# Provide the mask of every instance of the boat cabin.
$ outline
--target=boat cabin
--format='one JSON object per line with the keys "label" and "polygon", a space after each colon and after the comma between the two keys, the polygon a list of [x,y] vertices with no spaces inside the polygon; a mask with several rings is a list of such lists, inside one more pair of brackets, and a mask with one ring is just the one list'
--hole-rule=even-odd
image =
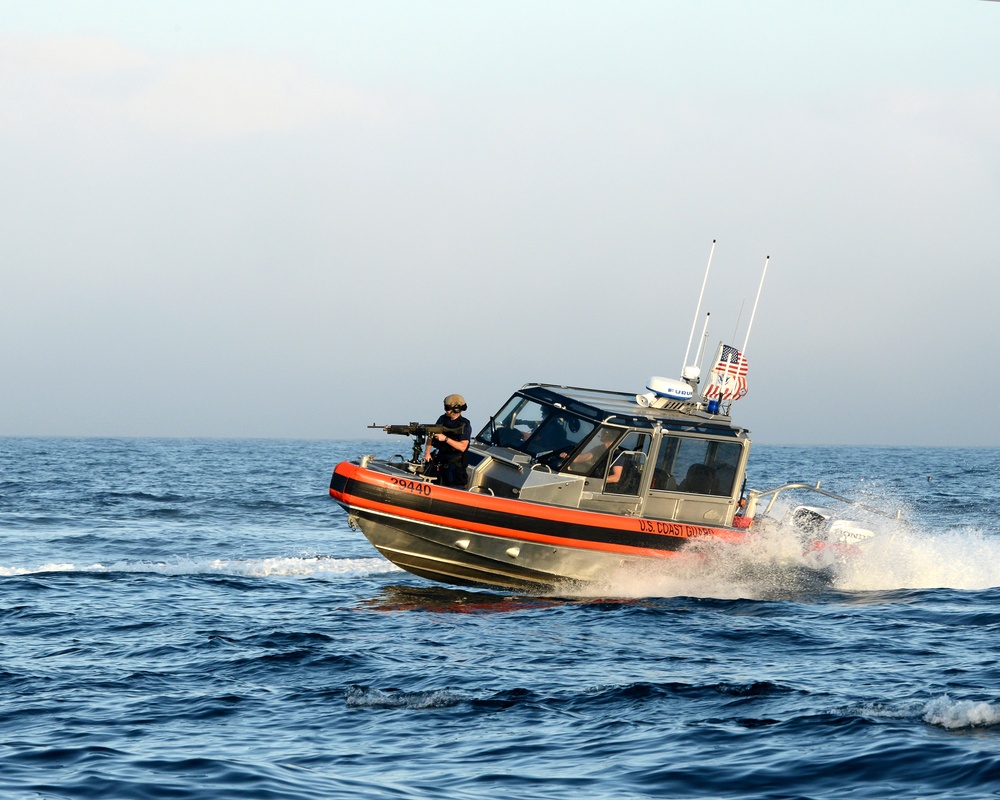
{"label": "boat cabin", "polygon": [[640,406],[633,394],[540,384],[527,384],[514,394],[473,439],[467,452],[470,476],[469,490],[565,507],[700,525],[731,525],[744,487],[743,477],[751,443],[746,430],[733,426],[728,415],[709,413],[693,402],[668,402],[665,407]]}

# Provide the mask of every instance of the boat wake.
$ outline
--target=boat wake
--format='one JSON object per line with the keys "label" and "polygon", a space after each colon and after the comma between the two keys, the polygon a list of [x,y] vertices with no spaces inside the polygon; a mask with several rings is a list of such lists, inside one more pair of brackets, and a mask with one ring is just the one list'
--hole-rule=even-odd
{"label": "boat wake", "polygon": [[659,570],[656,565],[626,566],[598,586],[583,587],[578,594],[587,596],[650,597],[686,596],[725,599],[794,599],[831,589],[848,592],[930,589],[982,590],[1000,586],[1000,535],[974,528],[926,532],[888,520],[873,538],[845,551],[803,542],[801,531],[786,523],[755,533],[748,543],[734,544],[707,540],[696,548],[697,556],[679,564],[680,559],[673,559]]}
{"label": "boat wake", "polygon": [[298,557],[276,557],[256,559],[233,559],[152,561],[132,560],[101,564],[49,563],[31,567],[0,565],[0,576],[6,577],[50,573],[143,573],[165,575],[215,575],[245,577],[331,578],[356,577],[400,571],[383,558],[339,558],[327,556],[302,556]]}
{"label": "boat wake", "polygon": [[974,527],[937,532],[929,532],[916,529],[901,530],[889,536],[878,537],[861,550],[857,558],[845,560],[838,565],[836,587],[848,591],[871,591],[901,589],[947,588],[963,590],[981,590],[1000,586],[1000,536]]}

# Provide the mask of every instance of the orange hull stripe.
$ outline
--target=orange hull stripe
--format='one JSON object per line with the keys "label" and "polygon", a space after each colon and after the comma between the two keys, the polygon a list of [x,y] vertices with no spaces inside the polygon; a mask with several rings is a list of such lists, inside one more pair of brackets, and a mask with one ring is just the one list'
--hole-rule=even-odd
{"label": "orange hull stripe", "polygon": [[[698,539],[709,537],[729,541],[744,541],[746,533],[739,530],[607,515],[593,512],[529,504],[525,502],[441,487],[424,482],[393,478],[344,461],[335,470],[344,477],[393,493],[414,494],[475,509],[487,509],[519,517],[527,515],[542,520],[570,525],[580,525],[675,538]],[[555,536],[463,520],[457,525],[453,517],[423,512],[390,503],[384,503],[331,489],[330,496],[351,506],[377,511],[385,514],[442,526],[458,531],[467,530],[508,539],[517,539],[580,549],[589,549],[629,555],[672,557],[676,552],[648,547],[639,547]]]}
{"label": "orange hull stripe", "polygon": [[388,515],[438,525],[453,530],[459,535],[464,531],[485,534],[512,540],[531,541],[536,543],[580,549],[594,550],[629,555],[670,558],[680,554],[676,551],[668,551],[557,537],[543,534],[464,521],[460,527],[456,527],[452,518],[444,516],[433,515],[372,501],[351,503],[359,508],[374,511],[380,511]]}

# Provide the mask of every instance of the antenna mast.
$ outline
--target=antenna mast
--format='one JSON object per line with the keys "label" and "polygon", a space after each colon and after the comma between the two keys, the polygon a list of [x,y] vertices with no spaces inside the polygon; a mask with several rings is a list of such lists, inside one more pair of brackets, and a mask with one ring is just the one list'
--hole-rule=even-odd
{"label": "antenna mast", "polygon": [[713,239],[700,293],[689,338],[682,368],[682,374],[688,363],[688,359],[698,318],[700,314],[700,309],[715,248],[716,240]]}

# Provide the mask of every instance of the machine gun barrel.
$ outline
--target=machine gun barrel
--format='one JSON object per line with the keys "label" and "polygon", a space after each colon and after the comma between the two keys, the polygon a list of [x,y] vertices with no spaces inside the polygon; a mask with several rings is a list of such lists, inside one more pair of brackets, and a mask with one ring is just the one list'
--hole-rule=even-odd
{"label": "machine gun barrel", "polygon": [[371,424],[368,428],[379,428],[383,430],[388,434],[410,436],[426,437],[449,432],[449,429],[445,425],[427,424],[412,422],[408,424],[391,425],[385,425]]}

